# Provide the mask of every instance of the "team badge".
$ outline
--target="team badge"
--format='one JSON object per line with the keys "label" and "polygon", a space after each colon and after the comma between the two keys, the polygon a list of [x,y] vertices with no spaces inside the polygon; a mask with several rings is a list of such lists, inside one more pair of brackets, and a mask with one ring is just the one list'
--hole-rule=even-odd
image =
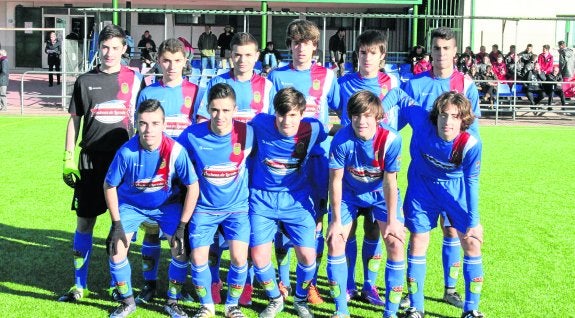
{"label": "team badge", "polygon": [[333,298],[337,298],[341,293],[340,287],[339,286],[336,281],[330,281],[329,284],[330,291],[331,295]]}
{"label": "team badge", "polygon": [[407,284],[408,286],[408,290],[410,294],[415,294],[418,292],[418,288],[417,281],[413,278],[408,278]]}
{"label": "team badge", "polygon": [[192,104],[192,100],[190,96],[186,96],[184,100],[184,106],[187,108],[191,108]]}
{"label": "team badge", "polygon": [[233,154],[235,155],[239,155],[241,152],[241,144],[239,143],[235,143],[233,146]]}
{"label": "team badge", "polygon": [[230,284],[229,287],[230,295],[235,298],[239,298],[241,296],[243,289],[243,285],[234,284]]}
{"label": "team badge", "polygon": [[368,269],[373,272],[378,272],[381,262],[381,255],[376,255],[368,261]]}
{"label": "team badge", "polygon": [[306,149],[305,144],[304,142],[298,142],[295,150],[296,154],[300,155],[305,153]]}
{"label": "team badge", "polygon": [[124,294],[128,293],[129,288],[126,282],[117,282],[116,287],[117,285],[117,290],[118,290],[120,294]]}
{"label": "team badge", "polygon": [[196,286],[196,294],[200,297],[205,297],[207,294],[206,288],[202,286]]}
{"label": "team badge", "polygon": [[396,287],[392,287],[391,290],[389,297],[390,302],[395,304],[399,304],[401,301],[402,296],[403,292],[403,286],[394,286]]}
{"label": "team badge", "polygon": [[307,290],[310,286],[311,282],[311,280],[306,280],[308,281],[304,281],[301,286],[303,290]]}
{"label": "team badge", "polygon": [[77,270],[81,269],[84,265],[84,258],[78,253],[80,252],[75,252],[74,255],[74,265],[76,270]]}
{"label": "team badge", "polygon": [[478,277],[473,279],[472,280],[470,283],[470,288],[471,293],[478,294],[480,294],[482,290],[483,279],[482,277]]}
{"label": "team badge", "polygon": [[256,92],[253,93],[253,99],[255,103],[260,103],[261,101],[261,93],[256,91]]}
{"label": "team badge", "polygon": [[269,291],[274,289],[275,285],[275,284],[273,280],[268,281],[262,282],[262,284],[264,288],[264,289]]}
{"label": "team badge", "polygon": [[165,159],[162,159],[162,161],[160,165],[159,169],[162,169],[166,167],[166,163]]}
{"label": "team badge", "polygon": [[389,91],[386,85],[385,85],[381,87],[381,92],[382,96],[385,96],[388,92]]}
{"label": "team badge", "polygon": [[121,91],[123,94],[127,94],[129,91],[129,87],[128,83],[122,83],[121,86]]}
{"label": "team badge", "polygon": [[318,79],[314,80],[313,79],[312,86],[313,90],[319,90],[320,88],[320,80],[316,80]]}

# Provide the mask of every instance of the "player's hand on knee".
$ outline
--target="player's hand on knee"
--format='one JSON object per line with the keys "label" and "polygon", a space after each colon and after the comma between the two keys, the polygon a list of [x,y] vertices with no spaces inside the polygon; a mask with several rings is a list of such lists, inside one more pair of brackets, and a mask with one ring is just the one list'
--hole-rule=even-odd
{"label": "player's hand on knee", "polygon": [[128,248],[128,243],[125,232],[122,226],[121,221],[112,221],[112,225],[108,236],[106,240],[106,248],[107,254],[111,256],[116,255],[118,250],[117,247],[120,241],[123,243],[126,248]]}
{"label": "player's hand on knee", "polygon": [[185,251],[185,228],[187,224],[186,222],[180,222],[173,236],[172,236],[170,244],[172,248],[176,250],[178,256],[184,255]]}
{"label": "player's hand on knee", "polygon": [[65,151],[64,154],[63,175],[63,179],[66,184],[71,187],[74,188],[76,184],[80,179],[79,171],[76,162],[75,164],[74,156],[73,152]]}
{"label": "player's hand on knee", "polygon": [[403,244],[405,244],[405,229],[402,223],[396,220],[393,220],[386,223],[385,229],[383,234],[383,238],[386,239],[390,236],[394,237],[398,240]]}
{"label": "player's hand on knee", "polygon": [[470,228],[468,228],[466,233],[465,234],[464,239],[476,239],[481,245],[483,242],[483,228],[481,224],[478,224],[477,226]]}
{"label": "player's hand on knee", "polygon": [[341,239],[344,242],[348,241],[347,240],[347,233],[343,233],[345,232],[341,222],[334,222],[330,223],[326,237],[326,241],[327,239],[328,241]]}

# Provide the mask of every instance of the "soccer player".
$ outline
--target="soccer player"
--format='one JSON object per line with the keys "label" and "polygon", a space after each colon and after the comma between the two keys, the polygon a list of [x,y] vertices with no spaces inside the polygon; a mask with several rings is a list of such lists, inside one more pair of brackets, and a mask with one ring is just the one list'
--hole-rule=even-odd
{"label": "soccer player", "polygon": [[[329,115],[329,109],[338,111],[339,105],[339,90],[335,73],[322,66],[312,62],[314,53],[317,49],[320,38],[320,32],[318,28],[313,22],[307,20],[295,19],[287,26],[286,35],[286,44],[290,49],[292,56],[292,62],[285,66],[274,70],[267,76],[277,90],[287,87],[293,87],[304,94],[306,101],[306,106],[303,116],[318,119],[326,132],[330,130]],[[314,202],[314,213],[316,220],[316,234],[317,264],[320,263],[324,247],[324,239],[322,231],[322,221],[327,208],[328,166],[327,154],[329,150],[329,141],[325,140],[320,146],[314,147],[311,156],[309,167],[313,173],[309,174],[313,187],[312,198]],[[281,241],[278,245],[282,247],[276,250],[276,256],[280,265],[279,271],[283,287],[290,287],[289,278],[289,261],[285,260],[288,254],[277,253],[282,250],[287,251],[285,246],[289,244]],[[316,286],[317,272],[309,289],[309,301],[313,304],[318,304],[323,302]]]}
{"label": "soccer player", "polygon": [[189,238],[192,251],[192,279],[201,302],[201,307],[194,317],[198,318],[215,316],[215,309],[211,291],[212,279],[208,264],[209,249],[218,227],[223,228],[223,234],[229,246],[230,252],[230,266],[227,279],[228,291],[225,306],[225,317],[239,318],[244,317],[238,305],[238,301],[246,282],[248,245],[250,237],[250,222],[248,214],[248,174],[246,168],[246,159],[250,154],[254,138],[252,128],[241,122],[232,119],[236,108],[236,96],[232,87],[225,83],[217,83],[208,93],[210,120],[187,128],[178,139],[187,150],[194,165],[200,182],[200,197],[189,227]]}
{"label": "soccer player", "polygon": [[[96,68],[78,77],[75,83],[69,107],[70,118],[67,125],[64,157],[63,178],[66,184],[74,188],[72,208],[77,213],[77,223],[73,243],[73,250],[75,273],[75,284],[69,291],[57,300],[71,303],[89,295],[87,280],[93,239],[93,230],[98,216],[105,213],[107,209],[102,185],[108,168],[120,146],[128,140],[134,131],[133,119],[137,95],[142,84],[141,75],[121,65],[121,58],[126,49],[125,34],[119,26],[108,25],[100,32],[98,41],[101,64]],[[82,138],[79,145],[81,148],[79,164],[76,166],[74,152],[82,123]]]}
{"label": "soccer player", "polygon": [[[127,257],[131,239],[142,222],[151,219],[158,223],[171,245],[172,260],[169,269],[169,278],[168,299],[164,309],[172,317],[183,318],[188,316],[177,303],[182,286],[186,279],[188,259],[185,252],[185,228],[193,212],[199,192],[197,178],[187,153],[182,146],[163,133],[166,126],[164,110],[157,100],[150,99],[141,103],[137,111],[137,127],[138,133],[119,149],[107,173],[104,185],[104,193],[112,221],[112,225],[107,240],[107,251],[110,257],[110,272],[122,299],[119,306],[109,317],[114,318],[126,317],[137,309],[131,286],[131,268]],[[174,183],[175,178],[187,188],[183,208],[179,198],[180,190]]]}
{"label": "soccer player", "polygon": [[294,299],[294,306],[299,318],[314,317],[307,305],[308,289],[316,271],[315,224],[313,216],[313,203],[310,196],[311,188],[308,178],[310,151],[327,138],[324,128],[318,120],[311,118],[301,119],[307,106],[304,95],[292,87],[279,90],[273,101],[275,116],[260,113],[251,121],[257,141],[257,150],[254,154],[250,190],[250,220],[252,227],[250,242],[255,274],[264,288],[269,299],[269,304],[259,317],[266,318],[274,317],[284,309],[284,300],[280,293],[276,280],[275,270],[271,263],[272,242],[277,231],[278,222],[282,223],[294,246],[298,261],[296,272],[296,287]]}
{"label": "soccer player", "polygon": [[[166,135],[176,139],[183,130],[191,124],[198,87],[183,77],[183,72],[187,63],[185,45],[178,39],[170,38],[160,44],[158,52],[158,62],[163,74],[162,79],[143,89],[138,97],[137,108],[143,102],[149,99],[155,99],[160,102],[165,112]],[[145,284],[140,293],[136,298],[136,303],[147,303],[151,301],[156,293],[161,246],[158,223],[149,221],[141,223],[145,233],[142,245],[142,265]]]}
{"label": "soccer player", "polygon": [[454,92],[445,92],[436,99],[430,114],[423,107],[413,106],[401,107],[400,118],[404,118],[413,129],[411,144],[411,160],[408,172],[408,185],[405,197],[405,224],[411,233],[407,272],[409,293],[412,306],[406,312],[406,318],[420,318],[424,316],[424,285],[426,269],[426,254],[430,237],[429,232],[436,227],[439,214],[444,212],[458,235],[464,252],[463,269],[465,284],[465,301],[461,318],[484,317],[478,310],[483,280],[481,245],[483,241],[483,230],[480,223],[478,207],[479,179],[482,146],[479,138],[467,131],[475,119],[470,102],[463,94]]}
{"label": "soccer player", "polygon": [[388,256],[385,273],[386,297],[384,317],[396,317],[403,289],[404,267],[404,248],[405,234],[403,226],[403,217],[398,202],[397,173],[400,167],[401,138],[397,131],[386,125],[378,124],[383,118],[383,110],[380,97],[369,91],[363,90],[352,95],[348,102],[348,114],[351,124],[339,130],[333,139],[330,151],[330,222],[326,237],[328,242],[328,255],[327,274],[336,306],[336,312],[332,317],[349,317],[345,290],[347,286],[347,267],[345,255],[346,242],[359,208],[367,208],[377,221],[386,246]]}
{"label": "soccer player", "polygon": [[[432,70],[423,73],[407,82],[404,88],[405,92],[427,111],[431,111],[434,102],[443,92],[456,91],[465,95],[469,100],[472,106],[472,110],[476,118],[480,118],[479,100],[477,88],[470,77],[457,71],[454,64],[454,58],[457,52],[457,45],[454,31],[447,27],[441,27],[432,31],[431,40]],[[461,265],[460,242],[455,229],[451,227],[449,221],[443,216],[442,227],[444,238],[442,248],[442,254],[444,277],[444,301],[459,308],[463,306],[461,298],[456,291],[456,285]],[[478,132],[478,125],[477,120],[470,126],[470,131],[474,133]],[[399,116],[398,130],[405,126],[405,121]],[[409,307],[408,301],[402,301],[402,307]]]}
{"label": "soccer player", "polygon": [[[390,90],[398,86],[397,79],[380,71],[385,61],[387,46],[387,40],[381,32],[374,30],[367,30],[360,34],[356,41],[359,72],[349,73],[338,79],[340,91],[341,126],[347,126],[351,122],[347,112],[347,105],[352,95],[361,90],[369,90],[382,100]],[[357,215],[364,215],[364,239],[362,247],[362,258],[364,278],[361,295],[357,292],[355,282],[355,265],[357,257],[357,247],[356,234],[357,219],[354,218],[347,238],[345,251],[348,262],[347,300],[360,296],[373,305],[384,306],[385,302],[381,299],[375,284],[377,280],[382,254],[382,242],[378,225],[369,210],[359,207]],[[397,129],[397,107],[384,111],[382,121],[392,128]]]}

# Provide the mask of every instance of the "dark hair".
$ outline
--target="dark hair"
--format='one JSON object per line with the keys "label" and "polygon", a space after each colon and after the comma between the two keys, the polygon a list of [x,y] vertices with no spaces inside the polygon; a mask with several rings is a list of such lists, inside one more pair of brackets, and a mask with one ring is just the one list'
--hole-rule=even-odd
{"label": "dark hair", "polygon": [[286,44],[288,48],[291,47],[291,42],[293,41],[296,43],[304,42],[309,40],[316,46],[319,42],[320,38],[320,33],[319,29],[316,24],[308,20],[296,19],[291,22],[287,27],[286,32]]}
{"label": "dark hair", "polygon": [[165,112],[159,100],[153,99],[147,99],[142,102],[138,107],[137,112],[138,116],[142,114],[143,113],[151,112],[155,112],[156,110],[160,109],[162,113],[162,118],[164,118],[165,114]]}
{"label": "dark hair", "polygon": [[559,46],[564,45],[565,45],[565,41],[562,40],[558,42],[558,44]]}
{"label": "dark hair", "polygon": [[546,44],[542,46],[544,47],[543,48],[547,50],[550,50],[550,45]]}
{"label": "dark hair", "polygon": [[459,112],[459,117],[461,120],[461,130],[464,131],[468,129],[471,125],[475,119],[475,117],[471,109],[471,104],[467,97],[460,93],[453,91],[449,91],[440,95],[435,101],[431,112],[429,117],[433,125],[437,126],[437,122],[440,112],[444,110],[448,105],[452,105],[456,106]]}
{"label": "dark hair", "polygon": [[385,35],[379,31],[375,30],[366,30],[357,37],[356,44],[357,42],[356,49],[359,53],[359,47],[369,47],[378,46],[381,52],[382,53],[386,53],[387,49],[387,39]]}
{"label": "dark hair", "polygon": [[234,102],[235,104],[236,99],[236,95],[234,90],[229,84],[225,83],[219,83],[213,86],[212,86],[208,93],[208,97],[207,99],[208,103],[207,107],[209,108],[209,106],[212,102],[212,101],[216,99],[220,99],[231,98]]}
{"label": "dark hair", "polygon": [[257,51],[259,49],[259,45],[257,40],[256,40],[254,36],[249,33],[245,32],[239,32],[234,34],[234,35],[230,41],[230,43],[229,47],[233,49],[233,46],[241,46],[250,44],[254,44]]}
{"label": "dark hair", "polygon": [[292,87],[288,87],[282,89],[278,91],[274,98],[273,102],[275,113],[282,116],[295,109],[299,111],[302,115],[306,108],[306,100],[304,95],[299,91]]}
{"label": "dark hair", "polygon": [[349,119],[351,120],[352,116],[360,115],[367,112],[371,113],[375,115],[376,120],[381,120],[384,114],[381,99],[376,95],[372,92],[367,90],[362,90],[353,94],[349,100],[347,104],[347,110]]}
{"label": "dark hair", "polygon": [[158,49],[158,57],[162,56],[165,52],[175,53],[180,52],[182,53],[184,57],[186,57],[187,53],[183,44],[182,41],[179,40],[175,38],[170,38],[165,40],[160,44],[160,45]]}
{"label": "dark hair", "polygon": [[431,39],[439,38],[444,40],[448,40],[456,38],[455,37],[455,33],[451,28],[443,26],[435,29],[431,32]]}
{"label": "dark hair", "polygon": [[338,33],[342,31],[346,32],[345,31],[347,30],[343,27],[339,27],[337,31]]}
{"label": "dark hair", "polygon": [[120,38],[122,42],[122,45],[125,46],[126,44],[125,33],[123,29],[119,26],[111,24],[110,24],[108,25],[107,25],[100,31],[98,39],[98,45],[99,45],[103,42],[113,38]]}

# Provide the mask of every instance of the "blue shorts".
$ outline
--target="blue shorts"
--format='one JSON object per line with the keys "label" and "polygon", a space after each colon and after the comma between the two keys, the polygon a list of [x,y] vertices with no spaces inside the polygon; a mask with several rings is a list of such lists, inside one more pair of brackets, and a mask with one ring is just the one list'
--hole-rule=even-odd
{"label": "blue shorts", "polygon": [[[341,219],[342,225],[348,224],[354,220],[357,219],[360,209],[369,211],[370,213],[365,215],[365,217],[370,217],[372,221],[376,220],[384,222],[387,222],[387,209],[383,193],[383,191],[375,191],[361,194],[356,194],[348,192],[343,193],[341,204]],[[398,201],[396,215],[397,220],[403,223],[404,221],[402,207],[401,196],[398,189],[397,198],[398,196]],[[331,208],[328,218],[331,223],[332,213],[331,215]]]}
{"label": "blue shorts", "polygon": [[250,235],[250,226],[249,217],[247,212],[228,213],[211,213],[197,212],[192,215],[189,227],[190,236],[189,234],[190,245],[192,249],[204,246],[210,246],[214,241],[214,236],[218,230],[219,227],[221,226],[225,240],[234,240],[249,243]]}
{"label": "blue shorts", "polygon": [[437,226],[439,214],[443,212],[447,223],[464,234],[471,223],[471,217],[467,211],[467,205],[464,180],[461,178],[445,181],[432,180],[424,177],[418,178],[410,178],[409,185],[406,192],[404,208],[405,214],[405,224],[409,231],[413,233],[424,233],[430,231]]}
{"label": "blue shorts", "polygon": [[276,192],[255,189],[251,189],[249,202],[250,208],[250,222],[252,225],[252,229],[250,241],[250,246],[256,246],[273,241],[278,229],[278,222],[282,222],[287,235],[291,240],[294,246],[307,247],[315,248],[315,221],[313,217],[313,204],[308,191]]}
{"label": "blue shorts", "polygon": [[162,231],[168,235],[172,236],[174,233],[180,221],[182,210],[182,205],[178,203],[172,203],[160,207],[156,209],[143,209],[127,204],[120,204],[119,208],[120,214],[120,219],[125,232],[128,233],[133,233],[137,231],[141,223],[148,220],[152,220],[158,222]]}

